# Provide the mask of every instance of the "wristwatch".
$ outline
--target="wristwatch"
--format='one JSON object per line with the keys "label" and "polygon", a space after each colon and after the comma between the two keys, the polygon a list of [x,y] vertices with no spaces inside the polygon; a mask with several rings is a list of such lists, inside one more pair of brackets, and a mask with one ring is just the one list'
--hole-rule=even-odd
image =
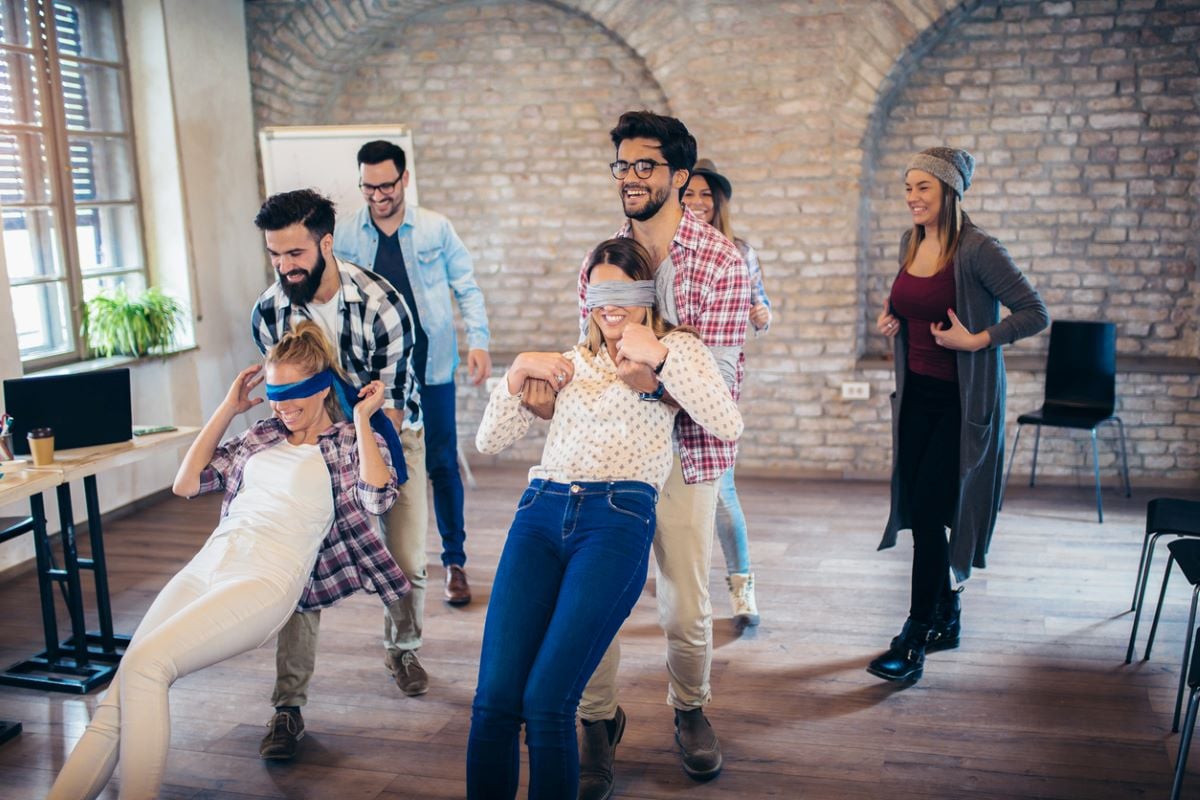
{"label": "wristwatch", "polygon": [[661,400],[665,393],[665,386],[660,380],[657,387],[652,393],[639,392],[639,398],[644,401],[661,401]]}

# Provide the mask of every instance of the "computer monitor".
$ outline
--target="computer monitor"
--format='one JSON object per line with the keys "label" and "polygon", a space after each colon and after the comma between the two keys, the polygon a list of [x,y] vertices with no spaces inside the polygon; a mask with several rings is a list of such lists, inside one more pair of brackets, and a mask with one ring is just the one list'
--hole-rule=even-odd
{"label": "computer monitor", "polygon": [[14,455],[29,455],[27,433],[34,428],[49,427],[54,431],[56,450],[106,444],[130,440],[132,436],[132,416],[130,371],[126,368],[81,373],[5,380],[3,386],[6,412],[12,416],[12,442]]}

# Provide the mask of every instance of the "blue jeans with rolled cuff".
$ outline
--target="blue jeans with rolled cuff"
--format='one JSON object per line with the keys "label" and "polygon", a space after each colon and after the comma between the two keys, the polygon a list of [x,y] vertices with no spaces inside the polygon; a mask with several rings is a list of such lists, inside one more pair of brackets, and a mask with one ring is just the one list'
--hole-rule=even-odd
{"label": "blue jeans with rolled cuff", "polygon": [[529,800],[558,800],[577,796],[579,772],[575,714],[583,688],[640,595],[646,579],[649,554],[655,529],[656,489],[639,481],[557,483],[536,479],[523,494],[503,549],[488,607],[467,754],[468,799],[516,798],[519,778],[519,731],[524,723],[530,763]]}

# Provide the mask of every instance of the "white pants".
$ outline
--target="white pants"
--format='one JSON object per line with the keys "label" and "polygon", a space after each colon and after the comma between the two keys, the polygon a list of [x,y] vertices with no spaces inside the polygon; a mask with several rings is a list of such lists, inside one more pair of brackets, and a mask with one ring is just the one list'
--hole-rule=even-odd
{"label": "white pants", "polygon": [[170,739],[168,689],[179,677],[255,648],[272,638],[293,612],[309,575],[269,574],[258,559],[241,559],[237,567],[222,565],[201,551],[158,595],[135,632],[113,682],[53,786],[46,800],[90,800],[98,796],[109,780],[121,755],[120,800],[151,800],[159,795]]}

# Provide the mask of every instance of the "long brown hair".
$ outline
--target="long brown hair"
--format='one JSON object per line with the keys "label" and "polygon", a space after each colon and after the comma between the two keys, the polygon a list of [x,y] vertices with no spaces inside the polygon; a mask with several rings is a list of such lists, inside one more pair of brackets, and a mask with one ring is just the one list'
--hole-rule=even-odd
{"label": "long brown hair", "polygon": [[[587,274],[589,282],[593,268],[600,264],[608,264],[617,267],[632,280],[654,280],[654,271],[650,254],[642,245],[630,237],[617,237],[603,242],[593,250],[587,266]],[[582,345],[594,357],[599,354],[606,342],[589,309],[587,325],[587,334]],[[660,339],[672,331],[680,328],[670,323],[652,308],[646,308],[647,314],[644,324],[651,328],[656,337]],[[694,332],[689,328],[682,328],[688,332]]]}
{"label": "long brown hair", "polygon": [[[335,353],[322,328],[312,320],[304,320],[284,334],[268,352],[265,359],[266,364],[288,364],[297,367],[311,376],[328,369],[333,369],[339,376],[344,377]],[[324,407],[332,421],[339,421],[345,419],[335,388],[331,387],[325,398]]]}
{"label": "long brown hair", "polygon": [[[936,272],[940,273],[952,264],[957,251],[963,225],[964,216],[961,210],[959,199],[954,189],[938,178],[942,191],[942,202],[938,212],[937,233],[940,249],[940,254]],[[925,226],[914,224],[904,258],[902,271],[907,271],[915,260],[919,246],[925,237]]]}

